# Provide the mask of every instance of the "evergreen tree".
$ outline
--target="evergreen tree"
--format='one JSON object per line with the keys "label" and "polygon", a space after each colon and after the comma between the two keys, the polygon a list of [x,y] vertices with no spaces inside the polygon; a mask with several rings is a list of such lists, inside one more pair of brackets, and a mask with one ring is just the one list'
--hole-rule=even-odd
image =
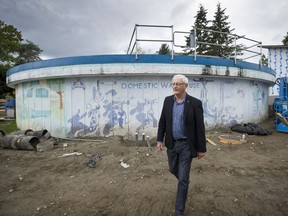
{"label": "evergreen tree", "polygon": [[[191,31],[189,32],[194,33],[194,28],[197,28],[196,29],[196,38],[197,42],[208,42],[209,38],[209,34],[207,30],[205,31],[202,29],[206,29],[210,28],[208,26],[209,22],[207,19],[207,11],[202,4],[200,4],[199,9],[199,10],[194,18],[196,18],[194,23],[194,27]],[[198,43],[196,49],[197,54],[201,55],[205,55],[207,51],[208,47],[206,44],[204,44]],[[190,44],[190,37],[186,37],[186,45],[189,46]],[[192,53],[191,49],[188,53],[188,54]]]}
{"label": "evergreen tree", "polygon": [[284,39],[282,41],[283,45],[288,46],[288,31],[285,37],[284,35]]}
{"label": "evergreen tree", "polygon": [[171,54],[171,49],[170,51],[169,45],[165,44],[162,44],[158,51],[157,50],[157,54],[162,55],[166,55]]}
{"label": "evergreen tree", "polygon": [[263,54],[262,53],[261,59],[259,63],[260,65],[262,62],[262,65],[267,67],[268,65],[268,58]]}
{"label": "evergreen tree", "polygon": [[[226,7],[225,9],[221,9],[221,4],[219,3],[218,2],[216,11],[214,16],[214,20],[212,20],[212,22],[210,38],[209,42],[215,44],[217,45],[215,45],[209,46],[209,51],[205,54],[214,56],[225,57],[229,56],[234,53],[233,52],[233,38],[226,34],[222,34],[225,33],[231,34],[233,30],[231,30],[229,24],[231,23],[227,21],[229,17],[229,16],[225,14]],[[222,32],[224,33],[219,33]]]}

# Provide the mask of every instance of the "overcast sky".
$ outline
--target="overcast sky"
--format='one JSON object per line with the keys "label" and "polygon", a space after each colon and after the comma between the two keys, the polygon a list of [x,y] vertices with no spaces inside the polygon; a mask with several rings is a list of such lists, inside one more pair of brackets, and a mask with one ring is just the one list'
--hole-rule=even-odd
{"label": "overcast sky", "polygon": [[[124,54],[129,44],[135,24],[146,25],[173,25],[174,31],[190,31],[195,20],[195,16],[201,3],[208,12],[207,18],[212,20],[216,10],[217,2],[221,3],[221,9],[226,8],[226,15],[228,15],[231,28],[235,28],[233,33],[239,35],[244,35],[249,38],[259,41],[262,41],[263,45],[281,45],[284,37],[288,31],[288,0],[240,0],[236,1],[228,0],[221,0],[217,1],[209,0],[0,0],[0,19],[6,24],[12,25],[22,32],[23,39],[29,40],[36,44],[43,50],[42,57],[47,58],[53,58],[74,56],[110,54]],[[155,31],[147,28],[142,28],[139,32],[139,38],[160,39],[167,39],[171,34],[171,30],[167,29],[162,29],[161,33]],[[159,49],[161,43],[149,43],[141,42],[140,45],[146,53],[152,52]]]}

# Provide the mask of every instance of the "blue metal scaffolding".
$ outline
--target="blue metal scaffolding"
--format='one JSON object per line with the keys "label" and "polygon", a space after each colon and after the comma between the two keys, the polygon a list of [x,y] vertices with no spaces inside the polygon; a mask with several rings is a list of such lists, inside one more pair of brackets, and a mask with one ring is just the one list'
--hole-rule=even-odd
{"label": "blue metal scaffolding", "polygon": [[276,116],[276,130],[279,131],[283,132],[288,133],[288,77],[280,77],[282,78],[278,78],[276,83],[279,85],[279,97],[275,98],[274,101],[274,108]]}

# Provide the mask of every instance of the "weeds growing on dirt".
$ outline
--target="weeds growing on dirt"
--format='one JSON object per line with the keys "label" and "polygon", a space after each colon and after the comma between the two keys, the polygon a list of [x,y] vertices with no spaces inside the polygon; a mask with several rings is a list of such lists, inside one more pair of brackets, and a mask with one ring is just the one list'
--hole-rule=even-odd
{"label": "weeds growing on dirt", "polygon": [[4,131],[6,134],[19,130],[17,127],[16,122],[16,120],[0,120],[0,130]]}

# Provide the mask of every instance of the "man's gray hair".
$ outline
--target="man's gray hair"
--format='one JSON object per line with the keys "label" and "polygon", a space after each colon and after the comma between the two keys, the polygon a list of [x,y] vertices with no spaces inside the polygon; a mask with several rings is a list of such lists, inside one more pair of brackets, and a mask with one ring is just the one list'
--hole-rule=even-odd
{"label": "man's gray hair", "polygon": [[187,77],[183,75],[179,74],[175,75],[174,75],[172,79],[172,83],[174,79],[180,79],[183,83],[188,84],[189,81]]}

